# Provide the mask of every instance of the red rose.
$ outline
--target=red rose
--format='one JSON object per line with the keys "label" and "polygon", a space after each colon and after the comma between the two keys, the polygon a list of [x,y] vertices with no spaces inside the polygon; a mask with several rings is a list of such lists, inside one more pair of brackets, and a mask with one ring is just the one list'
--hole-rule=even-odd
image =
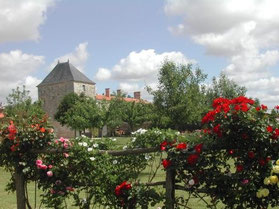
{"label": "red rose", "polygon": [[266,163],[264,159],[259,159],[259,164],[262,166],[264,166]]}
{"label": "red rose", "polygon": [[125,187],[125,189],[129,190],[130,188],[131,190],[131,184],[126,184]]}
{"label": "red rose", "polygon": [[10,148],[11,151],[14,152],[16,151],[16,146],[14,145],[13,144]]}
{"label": "red rose", "polygon": [[161,152],[162,151],[164,151],[165,150],[167,145],[168,145],[168,142],[167,141],[163,141],[160,145]]}
{"label": "red rose", "polygon": [[162,159],[162,164],[165,169],[169,167],[171,165],[171,161],[166,159],[164,159],[163,161]]}
{"label": "red rose", "polygon": [[248,153],[248,157],[251,159],[253,159],[255,157],[255,153],[253,151],[249,151]]}
{"label": "red rose", "polygon": [[268,107],[262,104],[261,106],[262,110],[266,110],[267,108]]}
{"label": "red rose", "polygon": [[256,111],[260,111],[261,109],[261,107],[256,107]]}
{"label": "red rose", "polygon": [[241,172],[243,169],[243,165],[240,164],[236,166],[236,170],[237,172]]}
{"label": "red rose", "polygon": [[231,155],[234,153],[234,149],[233,151],[232,149],[227,152]]}
{"label": "red rose", "polygon": [[127,190],[131,189],[131,184],[127,184],[127,182],[125,181],[120,184],[121,185],[116,186],[115,191],[115,195],[118,196],[122,195],[123,194],[123,190]]}
{"label": "red rose", "polygon": [[246,103],[242,103],[240,106],[242,111],[245,112],[247,112],[249,109]]}
{"label": "red rose", "polygon": [[240,105],[235,105],[234,109],[237,111],[241,110],[240,109]]}
{"label": "red rose", "polygon": [[277,108],[275,109],[279,110],[279,105],[278,105],[274,107]]}
{"label": "red rose", "polygon": [[176,148],[176,149],[181,150],[186,149],[187,148],[187,144],[185,143],[181,143],[177,145]]}
{"label": "red rose", "polygon": [[44,127],[43,126],[40,130],[40,132],[44,133],[46,131]]}
{"label": "red rose", "polygon": [[272,133],[273,131],[273,130],[272,126],[268,126],[266,129],[268,132]]}
{"label": "red rose", "polygon": [[188,156],[187,159],[188,164],[192,165],[196,164],[199,157],[200,156],[196,154],[192,154]]}
{"label": "red rose", "polygon": [[197,176],[194,176],[193,179],[196,185],[197,184],[199,183],[199,180]]}
{"label": "red rose", "polygon": [[266,160],[266,162],[269,162],[271,159],[271,157],[267,157]]}
{"label": "red rose", "polygon": [[197,153],[201,153],[203,145],[202,143],[197,145],[194,147],[194,148]]}
{"label": "red rose", "polygon": [[116,186],[115,191],[116,196],[120,196],[121,192],[121,188],[118,184],[118,186]]}

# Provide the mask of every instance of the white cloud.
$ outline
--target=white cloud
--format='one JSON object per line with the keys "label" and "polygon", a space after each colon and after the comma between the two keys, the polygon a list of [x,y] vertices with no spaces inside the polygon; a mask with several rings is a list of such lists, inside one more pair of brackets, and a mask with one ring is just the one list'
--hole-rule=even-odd
{"label": "white cloud", "polygon": [[99,80],[106,80],[111,79],[120,81],[119,88],[129,93],[140,90],[145,93],[142,94],[144,98],[150,99],[150,95],[144,89],[145,85],[151,85],[154,89],[158,85],[154,85],[157,81],[157,77],[160,67],[166,59],[167,60],[172,61],[176,63],[183,64],[195,63],[195,60],[188,59],[185,55],[180,52],[174,52],[176,51],[169,52],[165,52],[160,54],[156,53],[154,49],[148,49],[146,50],[142,50],[139,52],[132,51],[127,57],[121,59],[118,64],[117,64],[110,69],[100,68],[97,73],[95,77]]}
{"label": "white cloud", "polygon": [[[261,101],[269,103],[271,107],[278,98],[278,96],[273,94],[274,87],[274,80],[278,80],[279,78],[273,75],[269,68],[278,65],[279,57],[279,15],[278,11],[279,7],[279,1],[273,0],[248,0],[244,1],[240,0],[197,0],[193,1],[189,0],[167,0],[165,7],[165,13],[170,16],[179,16],[182,18],[180,23],[176,26],[170,26],[169,30],[175,35],[189,36],[194,42],[203,46],[208,54],[227,57],[230,64],[223,69],[226,74],[241,85],[245,85],[248,89],[248,95],[257,96]],[[256,84],[264,82],[264,86]]]}
{"label": "white cloud", "polygon": [[[1,72],[0,81],[0,102],[4,102],[6,98],[11,91],[13,89],[24,84],[29,88],[29,87],[33,86],[34,89],[37,89],[35,85],[37,79],[28,75],[33,74],[44,62],[44,56],[38,56],[30,54],[26,54],[19,50],[15,50],[8,53],[0,53],[0,74]],[[32,97],[35,98],[34,90],[33,93]]]}
{"label": "white cloud", "polygon": [[109,80],[111,78],[111,74],[110,70],[109,70],[105,68],[99,68],[97,74],[96,72],[95,78],[100,81],[107,80]]}
{"label": "white cloud", "polygon": [[139,85],[136,83],[129,83],[121,82],[119,85],[119,90],[120,88],[123,92],[130,93],[137,91],[141,90],[140,89]]}
{"label": "white cloud", "polygon": [[146,50],[142,50],[139,52],[132,51],[127,57],[120,60],[118,64],[117,64],[110,70],[102,68],[97,73],[96,77],[102,78],[113,79],[131,81],[147,81],[154,80],[157,76],[158,71],[163,62],[167,60],[173,61],[181,64],[185,64],[194,63],[195,61],[187,58],[180,52],[166,52],[161,54],[157,54],[154,49],[150,49]]}
{"label": "white cloud", "polygon": [[39,26],[45,22],[46,18],[46,12],[48,8],[54,4],[54,0],[0,0],[0,43],[11,41],[36,40],[40,38],[39,30]]}
{"label": "white cloud", "polygon": [[56,58],[48,68],[50,70],[52,70],[57,64],[59,59],[59,62],[67,62],[69,59],[69,62],[75,66],[75,67],[81,71],[83,71],[83,69],[89,56],[87,49],[88,42],[84,42],[82,43],[81,43],[76,47],[74,52],[71,52],[57,58]]}
{"label": "white cloud", "polygon": [[42,81],[42,80],[32,76],[27,76],[23,82],[20,82],[23,84],[20,86],[25,85],[27,91],[28,90],[30,93],[30,95],[33,101],[36,101],[38,98],[38,92],[37,85],[39,85]]}

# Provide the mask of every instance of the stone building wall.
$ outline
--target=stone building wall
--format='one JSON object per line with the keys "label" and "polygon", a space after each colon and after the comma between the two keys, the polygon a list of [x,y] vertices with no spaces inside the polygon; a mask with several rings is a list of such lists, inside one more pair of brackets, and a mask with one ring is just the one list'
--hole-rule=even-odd
{"label": "stone building wall", "polygon": [[57,137],[62,137],[71,138],[75,136],[75,132],[72,130],[64,126],[61,126],[60,123],[54,120],[54,116],[57,111],[57,109],[64,96],[74,91],[73,82],[65,82],[63,83],[51,84],[38,87],[38,95],[39,99],[43,101],[43,109],[48,113],[51,122],[54,127],[55,132]]}
{"label": "stone building wall", "polygon": [[73,85],[73,91],[78,94],[84,93],[86,97],[87,96],[93,98],[95,98],[96,93],[95,86],[96,85],[84,83],[78,82],[74,82]]}
{"label": "stone building wall", "polygon": [[74,82],[70,81],[69,82],[65,82],[61,83],[44,85],[38,87],[38,93],[39,99],[43,101],[43,109],[48,113],[51,122],[54,127],[55,132],[57,137],[62,137],[71,138],[76,136],[75,132],[69,128],[60,125],[60,123],[54,120],[54,116],[57,111],[58,107],[65,95],[74,92],[78,94],[84,93],[86,96],[90,97],[95,98],[95,85],[78,82]]}

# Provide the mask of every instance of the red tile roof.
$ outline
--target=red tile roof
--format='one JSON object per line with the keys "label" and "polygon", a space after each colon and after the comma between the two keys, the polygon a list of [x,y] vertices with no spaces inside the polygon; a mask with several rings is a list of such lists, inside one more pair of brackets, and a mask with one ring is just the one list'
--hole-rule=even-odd
{"label": "red tile roof", "polygon": [[[110,100],[115,98],[115,96],[110,96],[108,97],[105,95],[96,94],[96,100],[103,100],[110,101]],[[123,100],[127,102],[141,102],[148,103],[148,101],[140,99],[130,98],[128,98],[124,97]]]}

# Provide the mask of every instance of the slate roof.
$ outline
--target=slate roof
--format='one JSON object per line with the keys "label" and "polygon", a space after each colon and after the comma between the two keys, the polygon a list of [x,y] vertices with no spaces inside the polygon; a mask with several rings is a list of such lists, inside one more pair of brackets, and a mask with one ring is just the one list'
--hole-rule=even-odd
{"label": "slate roof", "polygon": [[85,83],[94,85],[95,83],[88,78],[69,62],[65,62],[63,63],[58,63],[54,68],[46,77],[38,86],[46,85],[50,84],[54,84],[69,81],[73,81]]}

